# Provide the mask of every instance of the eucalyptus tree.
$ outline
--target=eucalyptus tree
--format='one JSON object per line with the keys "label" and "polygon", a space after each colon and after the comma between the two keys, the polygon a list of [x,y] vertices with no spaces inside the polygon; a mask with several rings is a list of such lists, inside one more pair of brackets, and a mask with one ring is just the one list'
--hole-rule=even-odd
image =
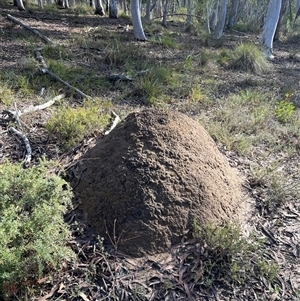
{"label": "eucalyptus tree", "polygon": [[162,25],[165,26],[166,26],[167,17],[168,13],[169,0],[164,0],[163,14]]}
{"label": "eucalyptus tree", "polygon": [[270,0],[269,3],[263,27],[263,31],[260,38],[260,42],[262,45],[264,50],[265,56],[269,58],[269,59],[273,59],[274,58],[273,53],[273,41],[277,26],[280,14],[282,2],[282,0]]}
{"label": "eucalyptus tree", "polygon": [[95,12],[94,13],[99,15],[102,16],[104,15],[104,9],[102,4],[102,0],[94,0],[95,10]]}
{"label": "eucalyptus tree", "polygon": [[231,0],[231,3],[229,11],[228,22],[228,27],[230,28],[234,26],[236,24],[237,20],[238,11],[240,3],[240,0]]}
{"label": "eucalyptus tree", "polygon": [[144,41],[146,40],[146,36],[145,36],[141,20],[141,16],[140,9],[139,0],[131,0],[131,15],[133,27],[134,35],[136,39],[140,41]]}
{"label": "eucalyptus tree", "polygon": [[193,0],[187,0],[187,12],[186,23],[187,27],[192,25],[192,21],[193,7]]}
{"label": "eucalyptus tree", "polygon": [[108,6],[109,18],[118,18],[118,0],[109,0]]}
{"label": "eucalyptus tree", "polygon": [[219,0],[218,18],[218,19],[215,30],[214,35],[213,35],[215,39],[220,39],[223,34],[223,31],[225,26],[227,9],[227,0]]}
{"label": "eucalyptus tree", "polygon": [[24,5],[23,0],[16,0],[15,3],[18,8],[18,10],[23,11],[25,11],[26,10]]}

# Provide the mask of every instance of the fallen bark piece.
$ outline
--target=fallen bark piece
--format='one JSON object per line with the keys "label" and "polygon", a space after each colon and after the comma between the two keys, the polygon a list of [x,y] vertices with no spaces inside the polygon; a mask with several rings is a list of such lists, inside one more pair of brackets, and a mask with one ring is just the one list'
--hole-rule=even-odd
{"label": "fallen bark piece", "polygon": [[16,24],[20,25],[26,29],[32,32],[36,35],[40,37],[43,41],[47,43],[54,44],[51,39],[50,39],[46,36],[41,33],[36,29],[33,28],[14,17],[9,14],[7,14],[7,18],[11,21],[15,22]]}

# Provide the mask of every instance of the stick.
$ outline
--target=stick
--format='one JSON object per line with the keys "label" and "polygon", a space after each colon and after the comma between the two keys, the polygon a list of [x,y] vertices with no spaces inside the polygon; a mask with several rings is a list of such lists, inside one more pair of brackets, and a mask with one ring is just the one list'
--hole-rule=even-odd
{"label": "stick", "polygon": [[23,165],[24,164],[25,168],[31,160],[32,154],[32,152],[28,138],[22,133],[14,128],[15,127],[10,127],[10,130],[22,138],[25,144],[26,150],[26,154]]}
{"label": "stick", "polygon": [[32,32],[41,38],[44,42],[48,43],[53,44],[52,40],[47,37],[39,32],[38,30],[30,27],[29,25],[25,24],[16,18],[12,16],[9,14],[7,14],[7,18],[12,21],[20,25],[26,29]]}
{"label": "stick", "polygon": [[115,117],[114,121],[112,125],[109,130],[105,132],[105,135],[108,135],[117,125],[121,120],[119,116],[112,110],[111,111],[112,113]]}
{"label": "stick", "polygon": [[40,69],[43,74],[47,74],[51,76],[53,78],[62,83],[69,88],[76,91],[76,92],[84,98],[90,99],[90,100],[94,101],[94,99],[75,87],[71,85],[49,70],[45,61],[42,55],[38,49],[35,52],[38,60],[39,60],[42,65],[42,66]]}
{"label": "stick", "polygon": [[30,106],[22,111],[18,110],[14,111],[8,110],[4,110],[3,112],[10,115],[12,119],[13,116],[16,120],[17,119],[24,114],[37,111],[38,110],[42,110],[49,107],[55,103],[57,101],[63,98],[64,96],[64,94],[60,94],[47,102],[43,104],[35,106]]}

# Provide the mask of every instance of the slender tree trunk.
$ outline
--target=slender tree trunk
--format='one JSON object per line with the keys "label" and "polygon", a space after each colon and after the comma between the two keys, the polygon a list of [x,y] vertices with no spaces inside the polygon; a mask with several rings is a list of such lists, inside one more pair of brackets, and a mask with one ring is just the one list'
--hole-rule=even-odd
{"label": "slender tree trunk", "polygon": [[281,27],[284,19],[288,10],[288,1],[286,0],[287,1],[283,1],[281,7],[280,14],[276,29],[274,37],[274,41],[275,41],[279,40]]}
{"label": "slender tree trunk", "polygon": [[300,0],[297,0],[296,7],[296,12],[295,21],[297,19],[300,14]]}
{"label": "slender tree trunk", "polygon": [[23,0],[16,0],[16,4],[18,8],[18,10],[23,11],[25,11],[26,10],[24,4],[23,5]]}
{"label": "slender tree trunk", "polygon": [[122,1],[123,7],[123,11],[127,16],[127,10],[128,12],[127,7],[127,1],[125,0]]}
{"label": "slender tree trunk", "polygon": [[146,39],[143,28],[141,20],[141,17],[139,4],[139,0],[131,0],[131,13],[133,28],[135,38],[140,41],[145,41]]}
{"label": "slender tree trunk", "polygon": [[151,0],[147,0],[146,3],[145,18],[146,21],[150,21],[151,19]]}
{"label": "slender tree trunk", "polygon": [[187,27],[191,26],[192,25],[192,21],[193,7],[193,0],[188,0],[187,3],[187,14],[186,23]]}
{"label": "slender tree trunk", "polygon": [[207,3],[206,8],[206,15],[205,26],[208,33],[211,34],[210,25],[210,15],[211,13],[209,5]]}
{"label": "slender tree trunk", "polygon": [[229,18],[228,23],[229,28],[233,27],[236,23],[237,19],[236,18],[239,5],[240,1],[241,0],[231,0],[231,6]]}
{"label": "slender tree trunk", "polygon": [[213,9],[213,12],[211,17],[210,28],[213,30],[217,29],[216,28],[217,23],[218,19],[219,11],[219,0],[217,0],[215,3],[215,5]]}
{"label": "slender tree trunk", "polygon": [[109,18],[118,18],[118,0],[109,0],[108,11],[109,9]]}
{"label": "slender tree trunk", "polygon": [[262,34],[260,38],[260,42],[263,46],[266,57],[273,59],[274,57],[272,53],[273,51],[273,41],[280,14],[282,0],[270,0],[265,20]]}
{"label": "slender tree trunk", "polygon": [[218,20],[216,28],[214,34],[214,38],[216,39],[220,39],[223,33],[223,32],[225,25],[226,20],[227,4],[227,0],[220,0],[220,5],[219,9]]}
{"label": "slender tree trunk", "polygon": [[104,15],[104,9],[102,4],[102,0],[94,0],[95,10],[95,14],[102,16]]}
{"label": "slender tree trunk", "polygon": [[43,9],[43,0],[38,0],[38,7],[41,9]]}
{"label": "slender tree trunk", "polygon": [[166,27],[167,16],[168,12],[168,8],[169,0],[163,0],[165,1],[164,4],[163,16],[162,25]]}

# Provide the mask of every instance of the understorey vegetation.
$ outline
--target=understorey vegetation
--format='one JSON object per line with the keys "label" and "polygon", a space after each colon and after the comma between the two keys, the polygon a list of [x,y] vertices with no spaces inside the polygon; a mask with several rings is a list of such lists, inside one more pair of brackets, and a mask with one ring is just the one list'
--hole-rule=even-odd
{"label": "understorey vegetation", "polygon": [[[6,48],[0,53],[0,127],[0,300],[92,300],[96,294],[106,300],[165,300],[184,296],[188,301],[190,291],[200,292],[205,297],[235,300],[298,300],[300,296],[299,236],[300,194],[299,157],[300,144],[299,51],[299,21],[286,22],[276,49],[279,58],[272,61],[266,59],[257,41],[258,27],[256,23],[239,23],[226,31],[221,39],[216,40],[204,30],[205,24],[196,18],[189,30],[185,30],[185,15],[175,15],[169,18],[166,27],[159,20],[143,21],[147,41],[142,43],[134,40],[130,20],[126,14],[116,20],[92,15],[91,9],[81,4],[69,10],[58,10],[52,6],[45,7],[43,16],[34,4],[29,3],[29,11],[25,16],[9,7],[7,11],[51,38],[53,43],[44,44],[38,37],[7,20],[5,13],[1,15],[1,42]],[[200,227],[196,220],[193,231],[194,243],[184,245],[176,251],[178,256],[172,263],[177,272],[172,275],[147,261],[142,269],[137,261],[131,261],[107,250],[101,237],[90,237],[83,217],[77,219],[72,212],[72,193],[66,181],[69,177],[62,171],[109,129],[117,114],[122,120],[130,112],[144,107],[155,107],[183,112],[198,121],[209,133],[232,166],[238,169],[245,178],[244,187],[255,204],[255,218],[247,231],[238,223],[215,226]],[[16,128],[28,138],[33,158],[26,169],[22,163],[27,151],[22,137],[12,133],[11,127]],[[18,116],[29,107],[37,107],[54,99],[58,95],[64,96],[44,109],[36,109]],[[40,51],[49,72],[45,72],[35,50]],[[151,299],[147,287],[156,292],[155,299]],[[156,268],[160,276],[148,276]],[[138,280],[132,283],[133,273]],[[120,269],[125,275],[121,280]]]}

